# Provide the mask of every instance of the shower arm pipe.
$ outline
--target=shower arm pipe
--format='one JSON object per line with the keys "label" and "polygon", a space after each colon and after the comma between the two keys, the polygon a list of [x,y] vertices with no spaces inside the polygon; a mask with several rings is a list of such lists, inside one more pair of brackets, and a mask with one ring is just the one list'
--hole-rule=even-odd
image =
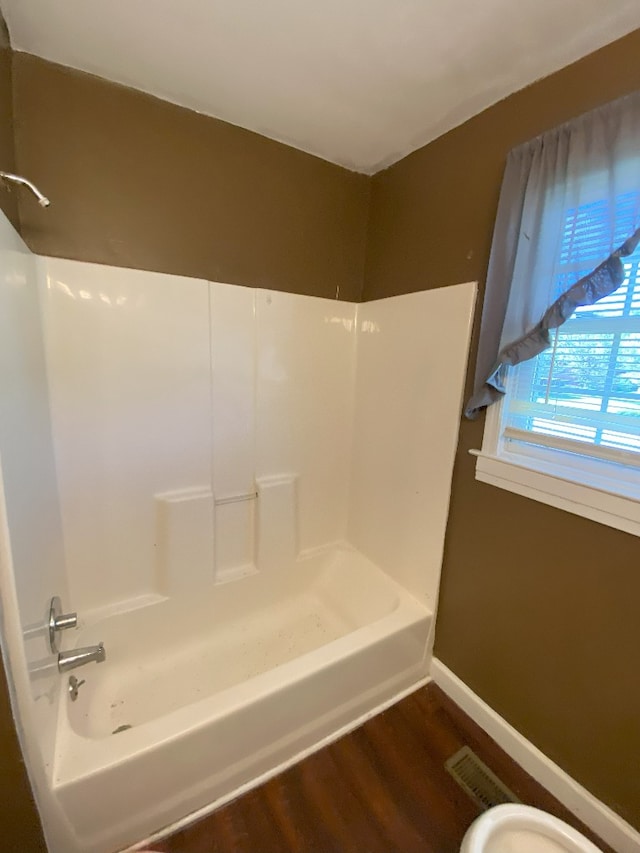
{"label": "shower arm pipe", "polygon": [[22,176],[7,172],[0,171],[0,179],[15,183],[19,185],[27,187],[34,194],[37,199],[39,204],[44,208],[48,207],[50,203],[49,199],[43,195],[33,183]]}

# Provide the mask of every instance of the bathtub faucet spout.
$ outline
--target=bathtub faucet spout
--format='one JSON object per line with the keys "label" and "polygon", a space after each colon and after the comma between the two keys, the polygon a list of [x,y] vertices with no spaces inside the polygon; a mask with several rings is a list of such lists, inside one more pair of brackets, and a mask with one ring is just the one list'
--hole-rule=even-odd
{"label": "bathtub faucet spout", "polygon": [[58,668],[59,672],[63,673],[86,664],[93,661],[99,663],[105,661],[106,655],[104,645],[101,641],[98,645],[75,649],[68,651],[63,651],[58,654]]}

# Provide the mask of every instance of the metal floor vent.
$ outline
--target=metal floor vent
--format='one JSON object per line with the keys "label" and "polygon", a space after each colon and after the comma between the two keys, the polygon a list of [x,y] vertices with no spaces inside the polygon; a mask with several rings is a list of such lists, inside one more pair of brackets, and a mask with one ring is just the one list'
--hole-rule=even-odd
{"label": "metal floor vent", "polygon": [[516,803],[520,802],[511,790],[506,787],[469,747],[465,745],[445,762],[445,768],[458,783],[481,808],[486,809],[505,803]]}

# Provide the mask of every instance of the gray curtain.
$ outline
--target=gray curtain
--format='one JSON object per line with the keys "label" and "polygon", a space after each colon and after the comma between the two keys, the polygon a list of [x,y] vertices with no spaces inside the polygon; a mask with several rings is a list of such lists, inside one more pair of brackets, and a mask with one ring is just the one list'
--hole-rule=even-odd
{"label": "gray curtain", "polygon": [[[640,191],[640,91],[581,116],[513,150],[508,154],[499,203],[487,278],[473,394],[464,411],[467,418],[475,419],[481,410],[502,397],[507,367],[533,357],[550,345],[548,331],[564,323],[579,305],[591,304],[614,291],[625,280],[621,257],[633,253],[640,239],[640,193],[629,193],[630,187]],[[558,293],[558,264],[567,212],[592,204],[604,228],[598,243],[607,247],[599,263],[587,271],[574,269]],[[623,196],[626,202],[624,221],[615,215]]]}

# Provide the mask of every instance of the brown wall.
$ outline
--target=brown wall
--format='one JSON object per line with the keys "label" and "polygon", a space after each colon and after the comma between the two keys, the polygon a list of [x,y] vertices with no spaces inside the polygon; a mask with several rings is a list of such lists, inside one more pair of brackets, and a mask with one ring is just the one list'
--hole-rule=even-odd
{"label": "brown wall", "polygon": [[[15,168],[14,134],[12,96],[12,54],[7,27],[0,13],[0,171],[14,172]],[[18,227],[18,212],[15,191],[8,186],[2,185],[0,189],[0,207],[10,219],[16,228]]]}
{"label": "brown wall", "polygon": [[33,252],[321,296],[359,300],[362,286],[370,179],[256,134],[98,78],[16,52],[13,64],[18,168],[51,199],[51,207],[44,211],[26,193],[19,196],[23,236]]}
{"label": "brown wall", "polygon": [[[583,784],[640,829],[640,804],[637,757],[640,753],[640,682],[636,657],[640,644],[640,543],[637,538],[475,481],[470,449],[481,445],[483,421],[462,423],[448,524],[435,653],[490,705]],[[505,156],[510,148],[587,109],[640,87],[640,30],[497,104],[374,178],[364,295],[369,299],[478,279],[483,287]],[[474,343],[468,380],[468,392],[475,362]],[[479,326],[481,298],[475,325]]]}
{"label": "brown wall", "polygon": [[2,805],[2,816],[0,820],[0,849],[9,853],[39,853],[46,850],[41,827],[18,742],[9,700],[4,667],[0,658],[0,801]]}

